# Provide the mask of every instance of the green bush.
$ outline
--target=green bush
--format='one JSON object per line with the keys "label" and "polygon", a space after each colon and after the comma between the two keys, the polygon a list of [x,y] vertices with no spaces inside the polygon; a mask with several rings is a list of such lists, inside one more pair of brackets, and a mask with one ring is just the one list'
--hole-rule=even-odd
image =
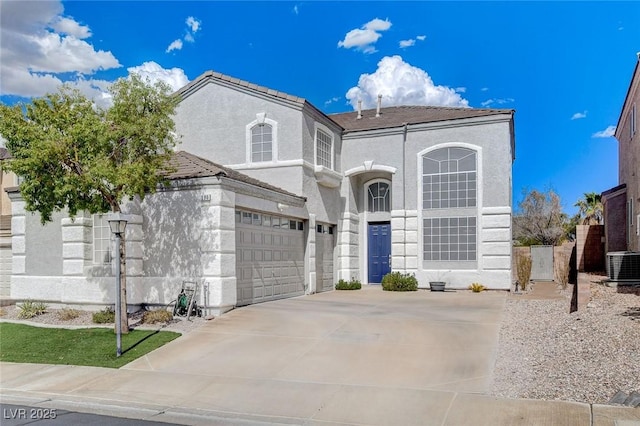
{"label": "green bush", "polygon": [[28,319],[46,313],[47,305],[41,302],[35,302],[30,300],[26,300],[19,306],[20,310],[18,317],[24,319]]}
{"label": "green bush", "polygon": [[154,310],[144,312],[142,319],[142,323],[149,324],[162,323],[166,323],[172,320],[173,316],[172,312],[162,309]]}
{"label": "green bush", "polygon": [[337,290],[357,290],[361,289],[361,282],[352,278],[349,282],[346,281],[342,279],[341,278],[335,286],[336,291]]}
{"label": "green bush", "polygon": [[418,284],[417,280],[413,274],[403,274],[399,272],[392,272],[385,275],[382,280],[382,286],[383,290],[388,291],[417,291],[418,288]]}
{"label": "green bush", "polygon": [[92,317],[92,321],[97,324],[115,323],[115,311],[110,307],[108,307],[103,310],[93,313]]}

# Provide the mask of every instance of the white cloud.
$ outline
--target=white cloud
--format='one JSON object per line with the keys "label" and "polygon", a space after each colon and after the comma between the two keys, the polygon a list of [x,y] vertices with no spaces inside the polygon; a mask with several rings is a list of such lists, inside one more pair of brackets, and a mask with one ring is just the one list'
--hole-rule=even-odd
{"label": "white cloud", "polygon": [[0,37],[2,41],[2,60],[0,64],[0,95],[14,95],[24,97],[37,97],[56,90],[63,81],[62,73],[75,73],[81,80],[97,71],[122,67],[111,52],[95,49],[93,45],[84,40],[92,36],[90,28],[77,22],[72,18],[63,15],[64,9],[60,1],[34,2],[2,1],[0,5]]}
{"label": "white cloud", "polygon": [[496,105],[502,105],[512,103],[515,101],[513,98],[493,98],[487,100],[483,102],[481,102],[481,106],[486,107],[488,107],[495,104]]}
{"label": "white cloud", "polygon": [[613,137],[615,133],[616,129],[616,126],[610,125],[605,129],[597,132],[592,135],[593,138],[606,138]]}
{"label": "white cloud", "polygon": [[293,10],[294,14],[298,15],[299,13],[299,9],[298,5],[294,5]]}
{"label": "white cloud", "polygon": [[458,87],[454,88],[455,91],[459,93],[464,93],[468,90],[467,89],[466,87]]}
{"label": "white cloud", "polygon": [[425,35],[420,35],[416,36],[416,39],[422,41],[423,41],[427,38],[426,37]]}
{"label": "white cloud", "polygon": [[192,33],[194,34],[200,30],[201,22],[201,21],[191,16],[189,16],[186,20],[186,24]]}
{"label": "white cloud", "polygon": [[169,45],[165,51],[167,54],[175,50],[181,50],[183,46],[183,41],[194,43],[195,41],[194,35],[201,29],[202,22],[193,16],[189,16],[185,21],[186,26],[185,33],[182,39],[179,38],[175,40]]}
{"label": "white cloud", "polygon": [[183,46],[183,43],[181,39],[176,39],[167,47],[166,52],[167,53],[168,53],[174,50],[181,50]]}
{"label": "white cloud", "polygon": [[324,105],[327,106],[340,100],[342,98],[338,97],[334,97],[324,102]]}
{"label": "white cloud", "polygon": [[378,93],[383,96],[383,106],[408,105],[428,105],[435,106],[468,107],[468,101],[462,98],[455,90],[445,86],[435,85],[426,71],[404,62],[401,57],[396,55],[382,58],[378,64],[377,70],[372,74],[362,74],[359,79],[357,87],[351,87],[345,96],[354,109],[356,109],[358,100],[362,100],[363,108],[376,108]]}
{"label": "white cloud", "polygon": [[150,61],[148,62],[144,62],[142,65],[128,68],[127,71],[131,74],[137,74],[145,80],[147,80],[152,84],[158,81],[162,81],[166,83],[175,91],[186,85],[189,81],[183,69],[177,68],[165,69],[155,62]]}
{"label": "white cloud", "polygon": [[374,45],[382,35],[380,32],[388,30],[392,24],[389,20],[382,20],[378,18],[375,18],[362,26],[360,29],[353,29],[346,34],[344,40],[338,42],[338,47],[343,47],[349,49],[354,48],[365,53],[372,53],[376,52]]}
{"label": "white cloud", "polygon": [[410,47],[415,45],[416,40],[414,39],[411,39],[407,40],[401,40],[399,43],[399,47],[401,48],[405,48]]}
{"label": "white cloud", "polygon": [[484,92],[489,91],[489,88],[487,87],[482,87],[484,88],[479,89]]}
{"label": "white cloud", "polygon": [[584,112],[578,112],[573,114],[571,118],[571,120],[582,119],[582,118],[586,118],[587,114],[587,113],[586,109]]}
{"label": "white cloud", "polygon": [[88,26],[81,25],[77,22],[71,18],[63,17],[59,17],[56,21],[51,24],[52,28],[58,32],[73,36],[79,39],[83,39],[91,37],[92,34]]}

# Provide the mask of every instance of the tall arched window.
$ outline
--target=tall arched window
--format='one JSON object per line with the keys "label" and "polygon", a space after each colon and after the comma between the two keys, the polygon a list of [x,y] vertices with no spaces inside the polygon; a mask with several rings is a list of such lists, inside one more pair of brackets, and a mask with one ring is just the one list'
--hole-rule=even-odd
{"label": "tall arched window", "polygon": [[477,152],[471,149],[459,147],[447,147],[428,152],[422,157],[423,257],[424,261],[448,262],[477,261]]}
{"label": "tall arched window", "polygon": [[367,205],[368,211],[372,213],[379,212],[390,212],[390,185],[386,182],[374,182],[368,186],[367,195]]}
{"label": "tall arched window", "polygon": [[251,129],[251,162],[258,162],[271,161],[273,152],[272,145],[273,139],[272,126],[268,124],[263,123],[255,125]]}

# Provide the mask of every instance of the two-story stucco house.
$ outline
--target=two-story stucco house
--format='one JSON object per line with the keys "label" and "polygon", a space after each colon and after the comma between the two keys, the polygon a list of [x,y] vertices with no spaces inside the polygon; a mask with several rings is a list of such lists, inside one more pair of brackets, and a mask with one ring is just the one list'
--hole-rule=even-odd
{"label": "two-story stucco house", "polygon": [[[514,110],[411,106],[383,107],[380,101],[377,109],[327,115],[305,99],[209,71],[175,93],[182,99],[175,116],[176,129],[182,140],[174,158],[177,169],[170,186],[140,202],[128,203],[124,208],[131,219],[127,229],[128,301],[133,304],[170,302],[185,279],[201,283],[201,302],[216,314],[239,306],[274,299],[331,290],[338,280],[356,278],[366,284],[377,284],[390,270],[416,274],[420,287],[427,288],[430,280],[445,280],[449,288],[466,288],[474,281],[494,290],[511,288],[512,163],[515,155]],[[113,277],[110,265],[111,248],[105,218],[85,216],[72,221],[63,215],[42,228],[37,218],[24,211],[18,190],[9,193],[13,201],[13,270],[11,286],[13,298],[32,297],[44,288],[35,277],[46,278],[48,299],[67,303],[100,304],[113,303]],[[29,260],[44,250],[49,252],[49,259]]]}
{"label": "two-story stucco house", "polygon": [[[616,263],[625,264],[628,271],[623,275],[632,274],[636,279],[640,279],[640,223],[640,131],[638,122],[640,105],[640,54],[639,52],[628,90],[622,106],[615,133],[618,144],[619,164],[618,179],[619,185],[602,193],[604,212],[605,234],[605,249],[608,254],[607,266],[616,259]],[[636,254],[624,254],[620,252],[635,252]],[[613,271],[609,271],[612,278]]]}

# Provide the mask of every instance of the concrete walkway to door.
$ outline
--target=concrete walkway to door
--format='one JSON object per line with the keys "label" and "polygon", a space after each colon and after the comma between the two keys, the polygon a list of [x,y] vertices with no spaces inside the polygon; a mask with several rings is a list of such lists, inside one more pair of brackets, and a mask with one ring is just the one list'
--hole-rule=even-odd
{"label": "concrete walkway to door", "polygon": [[[502,312],[506,296],[504,292],[473,293],[466,291],[437,293],[424,291],[405,293],[384,292],[378,286],[367,286],[359,291],[336,291],[249,306],[232,311],[118,370],[99,368],[1,363],[3,402],[65,408],[184,424],[340,424],[381,425],[611,424],[605,420],[616,416],[607,408],[567,402],[500,399],[488,396]],[[599,413],[604,413],[601,422],[596,421]]]}

